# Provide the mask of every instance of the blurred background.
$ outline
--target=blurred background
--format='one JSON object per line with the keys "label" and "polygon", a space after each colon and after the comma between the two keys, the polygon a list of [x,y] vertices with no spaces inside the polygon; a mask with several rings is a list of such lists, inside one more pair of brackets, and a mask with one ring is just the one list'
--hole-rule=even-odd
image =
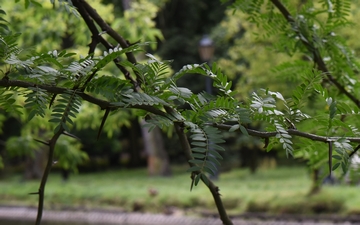
{"label": "blurred background", "polygon": [[[185,157],[171,127],[164,130],[154,129],[150,134],[135,110],[128,109],[112,112],[99,139],[95,140],[103,113],[97,107],[84,103],[77,118],[72,132],[79,140],[63,137],[58,141],[53,172],[47,188],[45,208],[119,208],[129,211],[213,215],[217,210],[203,185],[190,192],[190,180]],[[218,0],[87,0],[102,17],[117,31],[131,42],[150,42],[146,50],[162,60],[173,60],[170,73],[180,70],[185,64],[215,62],[232,81],[238,98],[247,101],[252,92],[261,88],[279,91],[288,98],[296,85],[298,80],[289,78],[284,86],[284,78],[271,72],[272,68],[289,59],[287,55],[275,52],[270,48],[276,44],[275,38],[270,38],[265,41],[255,37],[263,31],[246,20],[245,16],[228,8]],[[360,197],[356,194],[359,181],[358,167],[354,164],[348,175],[337,172],[328,178],[327,169],[326,146],[319,145],[318,157],[313,158],[309,165],[309,155],[297,155],[293,158],[287,158],[281,147],[265,152],[263,140],[234,133],[223,132],[225,139],[223,159],[218,176],[212,178],[218,181],[225,204],[232,214],[248,212],[297,213],[337,213],[360,214]],[[29,121],[25,110],[16,108],[24,113],[20,117],[11,111],[5,111],[0,108],[0,151],[3,166],[0,172],[0,205],[37,205],[37,198],[26,194],[36,190],[44,168],[47,151],[35,139],[46,140],[53,130],[47,120],[36,117]],[[6,17],[13,31],[23,33],[20,37],[21,47],[28,53],[57,49],[87,55],[91,35],[82,20],[67,12],[66,8],[56,4],[54,8],[49,1],[41,1],[42,7],[32,5],[26,10],[22,4],[1,0],[0,7],[8,13]],[[188,74],[177,83],[197,93],[203,91],[214,92],[205,77]],[[359,49],[360,45],[353,34],[359,25],[352,29],[346,28],[340,30],[355,50]],[[102,74],[119,73],[115,67],[109,66]],[[351,12],[354,19],[360,18],[357,7]],[[262,124],[252,124],[254,129],[267,130]],[[320,106],[308,105],[308,112]],[[145,60],[144,54],[139,53],[138,60]],[[100,53],[103,49],[99,48],[96,53]],[[329,184],[322,189],[323,184]],[[18,102],[24,101],[19,97]]]}

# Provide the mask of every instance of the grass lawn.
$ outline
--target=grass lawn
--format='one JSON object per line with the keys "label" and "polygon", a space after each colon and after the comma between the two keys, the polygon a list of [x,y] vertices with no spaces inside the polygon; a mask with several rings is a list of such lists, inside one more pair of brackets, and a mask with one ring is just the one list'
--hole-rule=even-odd
{"label": "grass lawn", "polygon": [[[88,209],[95,208],[105,208],[110,209],[119,208],[129,211],[163,212],[175,208],[183,210],[190,214],[202,212],[216,212],[212,197],[204,185],[200,184],[190,192],[190,174],[185,172],[187,167],[176,167],[172,169],[174,174],[171,178],[155,177],[148,177],[145,169],[137,170],[122,170],[88,174],[79,174],[71,175],[69,181],[63,182],[59,174],[52,174],[49,178],[46,189],[45,202],[45,208],[58,209],[77,207]],[[230,172],[222,173],[219,180],[214,182],[219,186],[224,203],[230,214],[238,214],[244,212],[294,213],[319,213],[360,214],[360,188],[353,186],[326,186],[320,193],[311,197],[307,196],[311,183],[306,167],[282,167],[275,169],[260,170],[253,176],[248,170],[234,169]],[[0,205],[22,205],[37,206],[37,195],[29,195],[28,193],[37,191],[40,181],[21,181],[21,175],[15,175],[0,179]],[[150,194],[150,189],[157,192],[156,197]]]}

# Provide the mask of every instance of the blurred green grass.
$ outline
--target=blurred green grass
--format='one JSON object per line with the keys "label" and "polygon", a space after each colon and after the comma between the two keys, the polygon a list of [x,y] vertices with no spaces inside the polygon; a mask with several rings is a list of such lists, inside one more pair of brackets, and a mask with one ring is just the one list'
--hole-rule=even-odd
{"label": "blurred green grass", "polygon": [[[71,208],[94,209],[120,209],[128,211],[140,211],[160,213],[174,207],[190,213],[217,213],[210,191],[201,183],[190,192],[190,174],[186,172],[187,167],[173,167],[173,177],[148,177],[146,169],[108,171],[100,173],[82,174],[73,174],[67,182],[62,181],[60,174],[54,173],[50,175],[45,192],[45,209],[67,209]],[[281,167],[274,169],[260,169],[256,174],[252,174],[246,169],[234,169],[220,175],[220,179],[214,182],[219,188],[224,203],[230,214],[239,214],[245,212],[266,212],[275,214],[290,213],[312,214],[317,213],[360,214],[360,198],[359,187],[338,185],[334,186],[325,186],[318,195],[308,196],[311,185],[310,177],[305,167]],[[0,180],[0,205],[18,205],[37,206],[37,195],[29,195],[29,193],[38,191],[39,181],[21,181],[21,175],[11,175]],[[152,196],[150,192],[156,191],[158,195]]]}

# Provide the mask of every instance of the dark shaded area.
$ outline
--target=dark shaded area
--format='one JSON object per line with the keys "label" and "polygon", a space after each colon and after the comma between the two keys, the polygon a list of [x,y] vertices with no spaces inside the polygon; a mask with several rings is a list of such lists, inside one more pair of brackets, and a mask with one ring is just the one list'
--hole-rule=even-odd
{"label": "dark shaded area", "polygon": [[[157,53],[164,59],[169,59],[174,60],[171,66],[176,71],[180,70],[185,64],[202,63],[199,57],[198,48],[199,41],[204,34],[209,34],[212,28],[218,24],[223,19],[226,5],[221,5],[220,1],[216,0],[203,0],[199,1],[185,0],[170,0],[158,14],[156,20],[157,26],[163,33],[165,40],[163,41],[159,41],[159,47]],[[196,93],[205,90],[205,77],[187,75],[177,83],[178,85],[187,87]]]}
{"label": "dark shaded area", "polygon": [[[13,136],[19,136],[21,133],[21,123],[16,118],[12,117],[8,117],[4,122],[2,127],[0,127],[2,131],[2,133],[0,133],[0,154],[3,159],[5,165],[5,169],[7,164],[15,164],[22,160],[24,159],[12,159],[8,157],[7,156],[5,148],[5,144],[7,139]],[[0,170],[0,176],[4,176],[6,174],[6,170],[2,169],[4,170]],[[7,115],[1,109],[0,113]]]}

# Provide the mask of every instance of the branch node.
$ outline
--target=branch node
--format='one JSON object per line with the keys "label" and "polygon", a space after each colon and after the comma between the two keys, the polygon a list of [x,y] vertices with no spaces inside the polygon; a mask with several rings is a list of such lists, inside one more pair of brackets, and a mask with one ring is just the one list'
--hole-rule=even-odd
{"label": "branch node", "polygon": [[100,36],[107,33],[107,31],[105,30],[101,32],[97,35]]}
{"label": "branch node", "polygon": [[219,196],[221,196],[220,192],[220,188],[217,186],[216,185],[215,190]]}
{"label": "branch node", "polygon": [[263,139],[266,141],[264,141],[265,143],[263,148],[266,149],[268,147],[269,143],[269,138],[267,137]]}

